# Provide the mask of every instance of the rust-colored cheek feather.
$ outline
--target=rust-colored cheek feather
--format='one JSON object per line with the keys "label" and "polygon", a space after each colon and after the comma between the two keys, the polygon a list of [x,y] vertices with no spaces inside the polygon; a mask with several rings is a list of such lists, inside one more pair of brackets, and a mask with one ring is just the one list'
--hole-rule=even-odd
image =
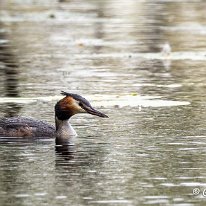
{"label": "rust-colored cheek feather", "polygon": [[66,97],[64,98],[59,102],[61,110],[64,111],[71,111],[69,112],[73,115],[79,112],[79,109],[77,105],[75,100],[71,97]]}

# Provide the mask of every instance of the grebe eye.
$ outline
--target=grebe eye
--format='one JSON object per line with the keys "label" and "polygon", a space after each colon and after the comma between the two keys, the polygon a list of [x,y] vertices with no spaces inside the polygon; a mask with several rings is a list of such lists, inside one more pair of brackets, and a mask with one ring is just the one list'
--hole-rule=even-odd
{"label": "grebe eye", "polygon": [[83,106],[82,102],[79,102],[79,106],[82,107]]}

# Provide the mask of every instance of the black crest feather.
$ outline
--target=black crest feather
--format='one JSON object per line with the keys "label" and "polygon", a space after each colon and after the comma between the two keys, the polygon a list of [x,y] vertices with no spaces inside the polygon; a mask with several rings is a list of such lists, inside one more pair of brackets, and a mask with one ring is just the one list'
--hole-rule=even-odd
{"label": "black crest feather", "polygon": [[66,96],[70,96],[74,98],[76,100],[81,102],[90,107],[91,107],[91,105],[88,100],[87,100],[83,97],[77,94],[70,93],[63,91],[61,91],[61,94]]}

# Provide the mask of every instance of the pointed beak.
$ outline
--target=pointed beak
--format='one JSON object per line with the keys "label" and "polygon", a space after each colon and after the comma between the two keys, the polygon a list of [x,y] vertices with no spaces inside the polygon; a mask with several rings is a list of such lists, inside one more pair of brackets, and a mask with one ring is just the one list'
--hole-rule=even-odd
{"label": "pointed beak", "polygon": [[87,106],[85,107],[84,108],[84,109],[87,113],[98,116],[104,118],[110,118],[108,116],[97,110],[92,107]]}

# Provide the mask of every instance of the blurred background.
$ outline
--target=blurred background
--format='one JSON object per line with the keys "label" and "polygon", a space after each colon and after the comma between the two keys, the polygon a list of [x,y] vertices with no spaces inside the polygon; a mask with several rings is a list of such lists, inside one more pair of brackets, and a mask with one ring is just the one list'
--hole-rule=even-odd
{"label": "blurred background", "polygon": [[[63,0],[0,0],[0,117],[21,116],[29,116],[47,121],[53,124],[54,120],[53,108],[62,90],[79,94],[88,98],[92,104],[111,117],[107,120],[85,115],[75,117],[72,122],[79,136],[77,140],[76,152],[71,157],[55,153],[53,140],[38,140],[34,142],[0,141],[0,205],[111,205],[205,205],[206,200],[203,194],[206,184],[205,148],[206,142],[206,71],[205,67],[206,57],[206,2],[201,0]],[[194,195],[193,190],[199,188],[198,194]]]}

